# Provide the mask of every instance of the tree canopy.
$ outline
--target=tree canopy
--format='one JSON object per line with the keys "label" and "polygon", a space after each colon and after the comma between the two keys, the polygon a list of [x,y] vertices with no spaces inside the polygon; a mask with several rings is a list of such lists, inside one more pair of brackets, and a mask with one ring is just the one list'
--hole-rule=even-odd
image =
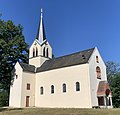
{"label": "tree canopy", "polygon": [[120,73],[117,73],[115,79],[114,77],[113,81],[111,85],[111,89],[113,93],[112,92],[113,98],[113,103],[114,107],[118,107],[116,108],[120,107]]}
{"label": "tree canopy", "polygon": [[5,90],[9,91],[9,87],[11,82],[12,69],[13,71],[14,66],[17,61],[22,62],[27,62],[28,58],[28,45],[25,41],[24,36],[22,32],[23,32],[23,28],[20,24],[16,26],[13,22],[9,20],[10,21],[5,21],[0,19],[0,85],[2,86],[1,88]]}
{"label": "tree canopy", "polygon": [[113,106],[116,107],[120,107],[120,67],[118,63],[111,61],[107,61],[109,62],[106,62],[107,75],[108,81],[110,85],[111,91],[112,89],[112,93],[113,99],[112,97],[113,101]]}
{"label": "tree canopy", "polygon": [[120,64],[117,63],[112,61],[108,61],[107,63],[106,61],[106,65],[107,69],[106,67],[108,81],[111,86],[112,81],[116,75],[116,74],[120,72]]}

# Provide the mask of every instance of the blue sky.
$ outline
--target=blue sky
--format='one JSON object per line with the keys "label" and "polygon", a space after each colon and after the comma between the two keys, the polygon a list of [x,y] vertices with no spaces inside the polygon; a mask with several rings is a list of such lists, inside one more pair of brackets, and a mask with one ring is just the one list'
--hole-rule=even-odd
{"label": "blue sky", "polygon": [[44,21],[46,33],[47,38],[51,45],[53,49],[53,52],[56,57],[76,52],[86,49],[92,48],[96,46],[99,50],[104,60],[105,61],[109,61],[107,60],[114,61],[120,63],[120,0],[0,0],[0,13],[2,13],[2,17],[0,17],[2,19],[6,21],[8,20],[12,20],[16,25],[20,24],[24,27],[24,31],[23,31],[25,38],[26,42],[30,45],[31,45],[36,36],[38,28],[38,25],[40,17],[40,8],[43,8],[44,14]]}

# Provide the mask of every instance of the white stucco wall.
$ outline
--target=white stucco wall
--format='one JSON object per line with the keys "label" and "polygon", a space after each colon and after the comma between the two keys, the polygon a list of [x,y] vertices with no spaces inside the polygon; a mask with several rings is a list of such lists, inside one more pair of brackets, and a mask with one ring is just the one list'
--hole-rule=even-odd
{"label": "white stucco wall", "polygon": [[[67,67],[59,69],[55,69],[50,71],[47,71],[39,73],[36,74],[36,81],[35,90],[36,88],[35,97],[35,106],[40,107],[55,107],[74,108],[89,108],[93,107],[91,105],[90,85],[89,76],[89,65],[87,64],[82,64],[84,65],[79,65],[75,66]],[[67,88],[67,92],[65,93],[62,92],[62,84],[65,83]],[[80,82],[80,91],[76,91],[76,87],[75,83],[77,82]],[[51,94],[51,85],[54,85],[55,89],[55,93],[53,94]],[[44,88],[44,93],[42,96],[40,93],[40,87],[43,86]]]}
{"label": "white stucco wall", "polygon": [[[14,82],[10,89],[10,97],[9,106],[16,107],[25,107],[26,105],[26,96],[30,96],[30,101],[29,106],[44,107],[55,107],[74,108],[92,108],[92,106],[98,106],[97,92],[99,81],[102,81],[107,80],[106,73],[106,67],[98,50],[95,47],[95,49],[87,64],[78,65],[67,67],[51,70],[37,73],[23,72],[23,71],[19,63],[16,63],[15,67],[16,71],[16,75],[18,75],[18,79],[17,80],[15,76]],[[101,79],[97,79],[96,72],[96,68],[98,65],[101,69]],[[76,91],[76,82],[80,82],[80,91]],[[66,85],[66,93],[63,93],[62,89],[62,85],[65,83]],[[55,89],[55,93],[51,95],[51,85],[54,85]],[[40,89],[41,85],[44,89],[44,93],[42,96],[40,93]],[[30,90],[27,90],[27,83],[31,84],[30,85]],[[99,63],[96,62],[96,56],[100,57],[99,58]]]}
{"label": "white stucco wall", "polygon": [[[26,96],[30,96],[29,106],[31,107],[35,106],[35,100],[34,102],[35,98],[35,74],[33,73],[23,72],[23,74],[22,78],[23,76],[22,81],[22,89],[21,102],[21,107],[25,107],[26,105]],[[27,83],[31,84],[30,85],[30,90],[27,90]]]}
{"label": "white stucco wall", "polygon": [[50,60],[49,59],[44,57],[39,56],[37,57],[36,57],[29,59],[29,63],[30,65],[34,65],[36,67],[40,67],[46,60]]}
{"label": "white stucco wall", "polygon": [[17,76],[18,74],[18,78],[16,80],[16,76],[14,76],[14,80],[13,85],[10,86],[10,90],[9,105],[11,107],[21,107],[21,98],[22,84],[22,79],[23,71],[21,67],[18,62],[17,62],[15,66],[15,70],[17,70],[15,72]]}
{"label": "white stucco wall", "polygon": [[[102,59],[102,57],[101,57],[99,52],[97,48],[96,47],[89,61],[89,66],[90,78],[90,82],[91,94],[92,106],[98,106],[97,91],[100,80],[101,81],[107,80],[106,73],[106,67]],[[98,65],[101,69],[101,79],[97,79],[96,70],[96,68]],[[99,63],[96,62],[96,57],[97,55],[99,59]]]}

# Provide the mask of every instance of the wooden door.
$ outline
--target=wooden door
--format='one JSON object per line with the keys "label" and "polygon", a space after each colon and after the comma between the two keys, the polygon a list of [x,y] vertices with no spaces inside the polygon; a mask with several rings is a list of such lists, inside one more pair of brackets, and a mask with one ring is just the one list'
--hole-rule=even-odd
{"label": "wooden door", "polygon": [[26,107],[29,107],[29,100],[30,96],[26,96]]}

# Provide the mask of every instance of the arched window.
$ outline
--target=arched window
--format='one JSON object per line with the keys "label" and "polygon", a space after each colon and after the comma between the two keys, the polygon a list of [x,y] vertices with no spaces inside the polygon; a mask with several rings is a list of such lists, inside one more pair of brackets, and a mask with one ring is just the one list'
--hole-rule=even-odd
{"label": "arched window", "polygon": [[35,49],[33,47],[33,57],[35,57]]}
{"label": "arched window", "polygon": [[46,53],[46,57],[49,57],[49,54],[48,49],[47,47]]}
{"label": "arched window", "polygon": [[66,92],[66,84],[63,84],[63,92]]}
{"label": "arched window", "polygon": [[43,87],[40,87],[40,93],[42,96],[44,92]]}
{"label": "arched window", "polygon": [[45,56],[45,48],[44,46],[43,53],[44,58]]}
{"label": "arched window", "polygon": [[76,91],[80,91],[80,83],[78,82],[76,82]]}
{"label": "arched window", "polygon": [[96,69],[97,78],[100,79],[101,79],[101,70],[99,66],[97,66]]}
{"label": "arched window", "polygon": [[96,58],[96,62],[99,63],[99,59],[97,55]]}
{"label": "arched window", "polygon": [[36,58],[38,55],[38,48],[36,46]]}
{"label": "arched window", "polygon": [[54,85],[51,85],[51,93],[54,93]]}

